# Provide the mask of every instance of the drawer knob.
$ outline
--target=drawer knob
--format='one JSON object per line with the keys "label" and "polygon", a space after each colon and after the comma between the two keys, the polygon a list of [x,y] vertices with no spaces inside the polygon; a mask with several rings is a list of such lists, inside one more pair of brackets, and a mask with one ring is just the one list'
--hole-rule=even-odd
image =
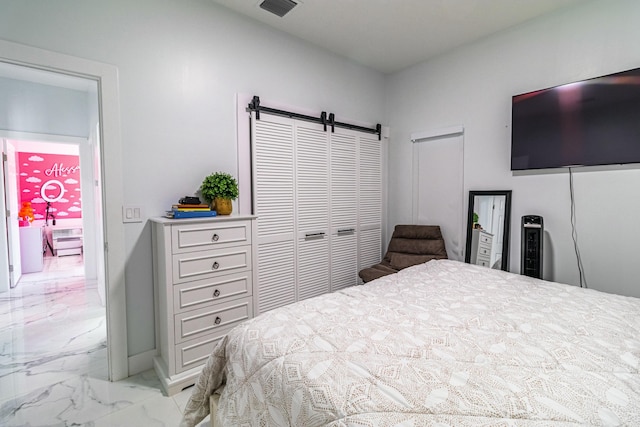
{"label": "drawer knob", "polygon": [[220,317],[216,317],[214,321],[215,324],[218,325],[220,324],[222,319]]}
{"label": "drawer knob", "polygon": [[217,288],[215,291],[214,289],[213,295],[214,297],[218,297],[220,294],[220,292]]}
{"label": "drawer knob", "polygon": [[212,237],[212,241],[217,242],[219,240],[219,236],[218,234],[214,234]]}
{"label": "drawer knob", "polygon": [[219,268],[219,264],[217,261],[213,263],[212,268],[213,270],[217,270]]}

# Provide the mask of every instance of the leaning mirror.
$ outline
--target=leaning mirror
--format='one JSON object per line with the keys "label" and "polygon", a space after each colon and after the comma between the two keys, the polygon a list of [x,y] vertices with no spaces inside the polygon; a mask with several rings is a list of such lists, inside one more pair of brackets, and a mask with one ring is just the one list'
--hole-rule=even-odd
{"label": "leaning mirror", "polygon": [[484,266],[496,269],[508,270],[510,212],[511,198],[511,190],[504,191],[469,191],[469,197],[465,262]]}

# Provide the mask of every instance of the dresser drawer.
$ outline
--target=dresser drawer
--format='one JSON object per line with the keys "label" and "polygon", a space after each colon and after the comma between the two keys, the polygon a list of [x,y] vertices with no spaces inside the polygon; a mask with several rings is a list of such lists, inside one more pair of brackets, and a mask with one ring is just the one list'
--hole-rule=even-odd
{"label": "dresser drawer", "polygon": [[211,335],[204,338],[189,341],[181,343],[175,346],[176,374],[203,365],[217,344],[224,338],[226,334],[231,328],[224,328]]}
{"label": "dresser drawer", "polygon": [[485,256],[490,256],[491,252],[491,248],[490,246],[488,247],[484,245],[480,245],[478,248],[478,257]]}
{"label": "dresser drawer", "polygon": [[212,333],[216,330],[234,326],[247,319],[252,316],[252,305],[251,298],[246,298],[232,301],[228,304],[216,305],[175,315],[175,342],[178,343],[191,339],[195,339]]}
{"label": "dresser drawer", "polygon": [[173,284],[189,281],[207,278],[239,271],[249,270],[251,265],[251,246],[240,246],[215,250],[184,253],[183,254],[173,255]]}
{"label": "dresser drawer", "polygon": [[493,237],[492,235],[485,233],[480,233],[479,236],[479,243],[481,244],[485,243],[484,244],[492,245],[491,244]]}
{"label": "dresser drawer", "polygon": [[491,267],[490,264],[490,260],[487,258],[478,258],[476,264],[477,265],[485,267]]}
{"label": "dresser drawer", "polygon": [[227,223],[212,223],[176,225],[172,227],[172,251],[174,254],[194,251],[213,249],[217,247],[225,247],[241,245],[246,245],[251,243],[251,221],[235,221]]}
{"label": "dresser drawer", "polygon": [[188,310],[200,308],[214,304],[222,303],[231,299],[250,296],[252,293],[252,272],[249,270],[239,273],[230,274],[191,282],[182,283],[174,286],[174,313],[179,313]]}

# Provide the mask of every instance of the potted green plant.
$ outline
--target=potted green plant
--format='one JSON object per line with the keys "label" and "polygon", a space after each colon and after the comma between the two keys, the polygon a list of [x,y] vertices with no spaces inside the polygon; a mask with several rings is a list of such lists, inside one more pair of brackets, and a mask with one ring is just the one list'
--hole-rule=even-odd
{"label": "potted green plant", "polygon": [[220,215],[229,215],[232,211],[232,206],[231,201],[237,199],[239,193],[238,186],[236,179],[228,173],[216,172],[206,177],[202,183],[200,188],[200,192],[205,201],[211,205]]}

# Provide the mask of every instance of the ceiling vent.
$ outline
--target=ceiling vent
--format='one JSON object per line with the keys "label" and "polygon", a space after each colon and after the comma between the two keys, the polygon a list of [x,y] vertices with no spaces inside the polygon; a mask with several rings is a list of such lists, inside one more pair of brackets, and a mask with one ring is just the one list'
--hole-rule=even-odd
{"label": "ceiling vent", "polygon": [[264,0],[259,6],[263,9],[268,11],[280,17],[282,17],[292,10],[297,4],[297,3],[291,0]]}

